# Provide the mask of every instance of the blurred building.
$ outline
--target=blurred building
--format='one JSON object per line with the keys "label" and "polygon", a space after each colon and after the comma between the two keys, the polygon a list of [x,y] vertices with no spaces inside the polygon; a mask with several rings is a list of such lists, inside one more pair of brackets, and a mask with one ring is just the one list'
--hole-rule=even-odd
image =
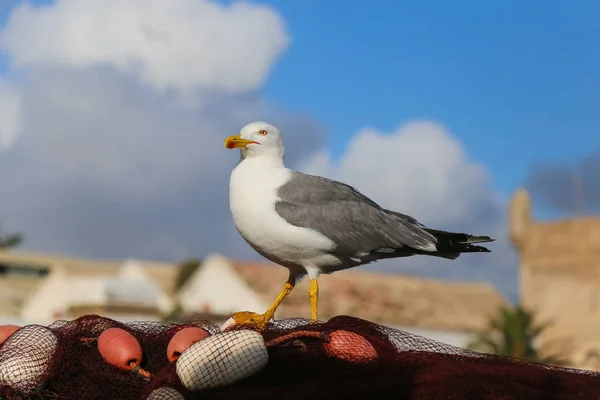
{"label": "blurred building", "polygon": [[1,251],[0,256],[0,323],[34,323],[47,324],[59,319],[72,319],[85,314],[98,314],[121,320],[160,320],[164,314],[171,309],[176,270],[172,265],[138,260],[112,261],[104,261],[17,251]]}
{"label": "blurred building", "polygon": [[510,237],[521,256],[520,275],[520,294],[523,304],[535,312],[541,323],[551,323],[541,338],[541,344],[548,353],[559,353],[569,357],[577,367],[600,370],[600,218],[587,217],[549,222],[533,221],[531,202],[528,192],[520,188],[513,196],[510,207]]}
{"label": "blurred building", "polygon": [[[58,319],[72,319],[85,314],[97,314],[120,320],[159,320],[173,314],[195,319],[209,319],[218,323],[224,322],[236,311],[264,312],[279,292],[287,278],[287,269],[268,263],[252,263],[235,260],[216,254],[207,257],[178,292],[175,287],[178,270],[175,265],[138,260],[112,261],[94,260],[18,251],[0,252],[0,323],[36,323],[47,324]],[[490,283],[461,283],[353,270],[320,277],[319,319],[326,320],[337,315],[351,315],[458,346],[465,346],[475,332],[485,328],[489,319],[506,300]],[[278,310],[276,318],[297,317],[309,317],[308,281],[303,280]]]}

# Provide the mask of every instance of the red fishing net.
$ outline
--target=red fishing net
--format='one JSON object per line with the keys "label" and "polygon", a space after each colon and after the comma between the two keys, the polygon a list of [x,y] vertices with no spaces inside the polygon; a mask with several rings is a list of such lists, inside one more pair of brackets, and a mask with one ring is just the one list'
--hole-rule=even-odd
{"label": "red fishing net", "polygon": [[[352,399],[356,398],[429,399],[519,399],[600,399],[600,373],[562,368],[469,351],[353,317],[341,316],[314,325],[302,319],[280,320],[259,332],[243,326],[235,326],[223,332],[213,323],[201,321],[183,323],[135,322],[126,324],[91,314],[72,321],[58,321],[48,326],[28,325],[15,332],[0,348],[0,399],[172,400],[193,399]],[[203,328],[180,333],[184,347],[169,344],[175,334],[190,326]],[[194,343],[191,336],[200,332],[208,333]]]}

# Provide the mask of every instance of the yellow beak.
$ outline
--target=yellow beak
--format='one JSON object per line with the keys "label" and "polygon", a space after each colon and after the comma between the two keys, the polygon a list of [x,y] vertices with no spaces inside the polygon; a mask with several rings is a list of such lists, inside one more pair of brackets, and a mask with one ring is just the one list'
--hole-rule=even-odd
{"label": "yellow beak", "polygon": [[249,140],[243,139],[242,139],[240,134],[232,136],[230,136],[225,139],[224,143],[224,147],[230,149],[241,148],[245,148],[247,145],[252,144],[258,144],[257,142]]}

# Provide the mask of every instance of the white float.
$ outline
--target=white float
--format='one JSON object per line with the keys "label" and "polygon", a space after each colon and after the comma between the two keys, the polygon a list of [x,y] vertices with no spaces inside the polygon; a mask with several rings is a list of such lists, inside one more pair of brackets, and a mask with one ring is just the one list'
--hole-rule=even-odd
{"label": "white float", "polygon": [[196,343],[183,352],[176,363],[176,372],[184,386],[190,390],[199,390],[224,386],[246,378],[256,373],[266,366],[268,362],[268,352],[262,335],[256,331],[248,330],[239,330],[216,334]]}
{"label": "white float", "polygon": [[55,351],[59,340],[50,329],[39,325],[27,325],[18,330],[6,340],[0,351],[0,386],[8,386],[25,394],[30,394],[43,385]]}
{"label": "white float", "polygon": [[162,387],[151,392],[147,399],[148,400],[185,400],[182,394],[176,390],[172,388],[168,387]]}

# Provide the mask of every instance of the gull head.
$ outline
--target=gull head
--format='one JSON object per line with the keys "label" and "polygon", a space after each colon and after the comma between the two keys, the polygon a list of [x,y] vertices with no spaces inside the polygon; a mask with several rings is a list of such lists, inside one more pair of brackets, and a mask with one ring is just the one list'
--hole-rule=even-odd
{"label": "gull head", "polygon": [[241,130],[239,134],[227,137],[224,142],[224,147],[230,149],[240,149],[243,158],[258,157],[274,157],[283,158],[285,151],[285,147],[279,131],[276,127],[268,123],[259,121],[250,123],[244,126]]}

